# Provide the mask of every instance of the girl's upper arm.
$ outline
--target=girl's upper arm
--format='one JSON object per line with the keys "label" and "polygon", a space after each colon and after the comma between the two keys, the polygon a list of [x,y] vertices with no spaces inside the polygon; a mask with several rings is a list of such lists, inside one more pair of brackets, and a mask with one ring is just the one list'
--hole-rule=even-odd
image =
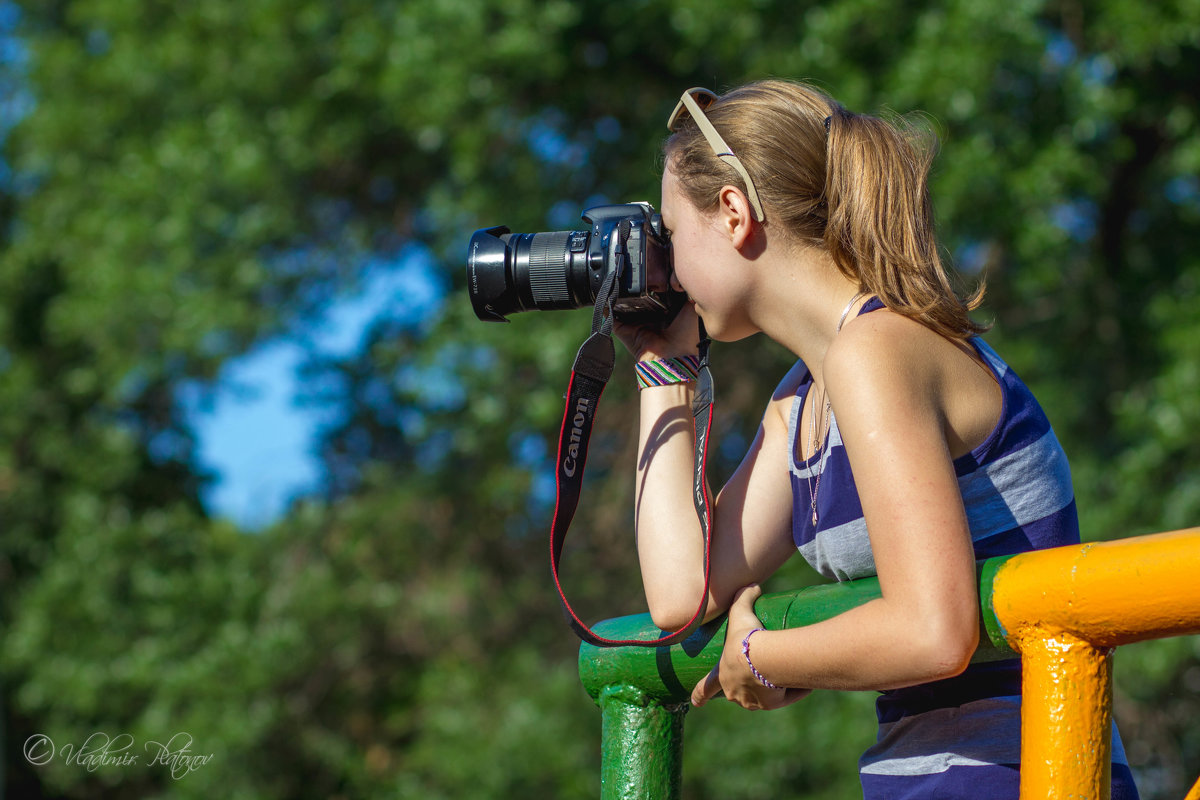
{"label": "girl's upper arm", "polygon": [[931,650],[945,649],[948,658],[970,657],[978,635],[978,601],[973,544],[946,436],[942,394],[951,389],[941,385],[936,344],[903,329],[913,322],[881,314],[849,328],[837,343],[836,357],[826,357],[825,378],[858,490],[884,599],[901,613],[896,617],[912,627],[913,635],[928,642]]}
{"label": "girl's upper arm", "polygon": [[777,570],[795,550],[791,535],[792,499],[789,471],[788,416],[801,373],[794,367],[781,382],[765,412],[756,436],[743,460],[720,492],[717,500],[713,532],[712,573],[710,588],[708,618],[727,610],[737,590],[749,584],[762,582]]}

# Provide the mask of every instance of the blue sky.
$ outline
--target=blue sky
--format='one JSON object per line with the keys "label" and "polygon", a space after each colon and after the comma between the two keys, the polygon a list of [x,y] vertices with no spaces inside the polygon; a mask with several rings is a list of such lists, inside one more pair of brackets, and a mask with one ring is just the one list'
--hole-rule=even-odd
{"label": "blue sky", "polygon": [[223,366],[213,396],[201,401],[202,393],[194,387],[181,393],[180,400],[197,434],[201,464],[218,475],[203,498],[209,511],[253,530],[277,520],[294,497],[320,488],[321,474],[315,451],[317,435],[330,410],[298,405],[297,397],[301,388],[297,371],[311,352],[329,356],[345,356],[357,351],[371,322],[381,316],[415,319],[429,316],[440,307],[445,291],[427,255],[418,248],[406,248],[393,259],[376,259],[367,266],[364,279],[355,291],[334,297],[318,318],[305,320],[301,334],[268,341]]}

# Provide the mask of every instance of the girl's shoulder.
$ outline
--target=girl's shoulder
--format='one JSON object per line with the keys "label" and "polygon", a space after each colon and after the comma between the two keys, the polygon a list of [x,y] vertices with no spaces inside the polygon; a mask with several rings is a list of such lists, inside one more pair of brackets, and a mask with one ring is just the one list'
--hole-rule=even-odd
{"label": "girl's shoulder", "polygon": [[829,348],[824,367],[827,377],[831,373],[892,376],[910,381],[946,379],[964,369],[972,369],[990,376],[991,372],[979,351],[967,340],[951,339],[910,318],[884,307],[849,320]]}
{"label": "girl's shoulder", "polygon": [[839,398],[878,414],[881,403],[915,412],[925,409],[941,419],[950,449],[956,456],[983,440],[996,424],[1002,409],[1001,388],[994,373],[971,342],[950,339],[911,319],[885,309],[860,316],[847,324],[828,352],[824,366],[827,389],[836,408]]}
{"label": "girl's shoulder", "polygon": [[961,353],[959,346],[916,321],[882,307],[848,320],[827,351],[823,367],[827,383],[836,383],[840,380],[868,381],[893,379],[912,384],[928,379],[946,363]]}

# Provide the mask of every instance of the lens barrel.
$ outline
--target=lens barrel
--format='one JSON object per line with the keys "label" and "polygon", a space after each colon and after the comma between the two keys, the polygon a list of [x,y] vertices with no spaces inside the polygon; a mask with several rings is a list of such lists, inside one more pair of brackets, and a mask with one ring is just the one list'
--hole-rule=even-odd
{"label": "lens barrel", "polygon": [[571,299],[567,280],[570,268],[569,232],[523,234],[517,246],[518,262],[522,244],[527,243],[527,257],[524,261],[528,274],[530,291],[536,308],[560,308]]}
{"label": "lens barrel", "polygon": [[477,318],[486,321],[506,321],[505,314],[529,310],[574,309],[593,303],[599,280],[598,265],[594,268],[589,262],[590,231],[565,231],[538,233],[512,233],[504,227],[477,230],[470,242],[467,261],[468,289]]}

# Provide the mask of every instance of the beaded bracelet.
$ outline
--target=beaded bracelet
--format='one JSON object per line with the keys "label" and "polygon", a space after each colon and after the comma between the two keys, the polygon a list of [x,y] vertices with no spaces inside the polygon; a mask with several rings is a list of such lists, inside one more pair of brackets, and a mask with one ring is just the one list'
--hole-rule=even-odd
{"label": "beaded bracelet", "polygon": [[684,356],[660,360],[638,361],[635,365],[639,390],[649,387],[691,382],[698,378],[700,361],[698,356]]}
{"label": "beaded bracelet", "polygon": [[778,689],[779,687],[768,680],[757,670],[751,661],[749,651],[750,637],[755,633],[766,629],[760,627],[752,630],[746,635],[742,642],[742,651],[748,665],[756,679],[765,687],[771,689]]}

